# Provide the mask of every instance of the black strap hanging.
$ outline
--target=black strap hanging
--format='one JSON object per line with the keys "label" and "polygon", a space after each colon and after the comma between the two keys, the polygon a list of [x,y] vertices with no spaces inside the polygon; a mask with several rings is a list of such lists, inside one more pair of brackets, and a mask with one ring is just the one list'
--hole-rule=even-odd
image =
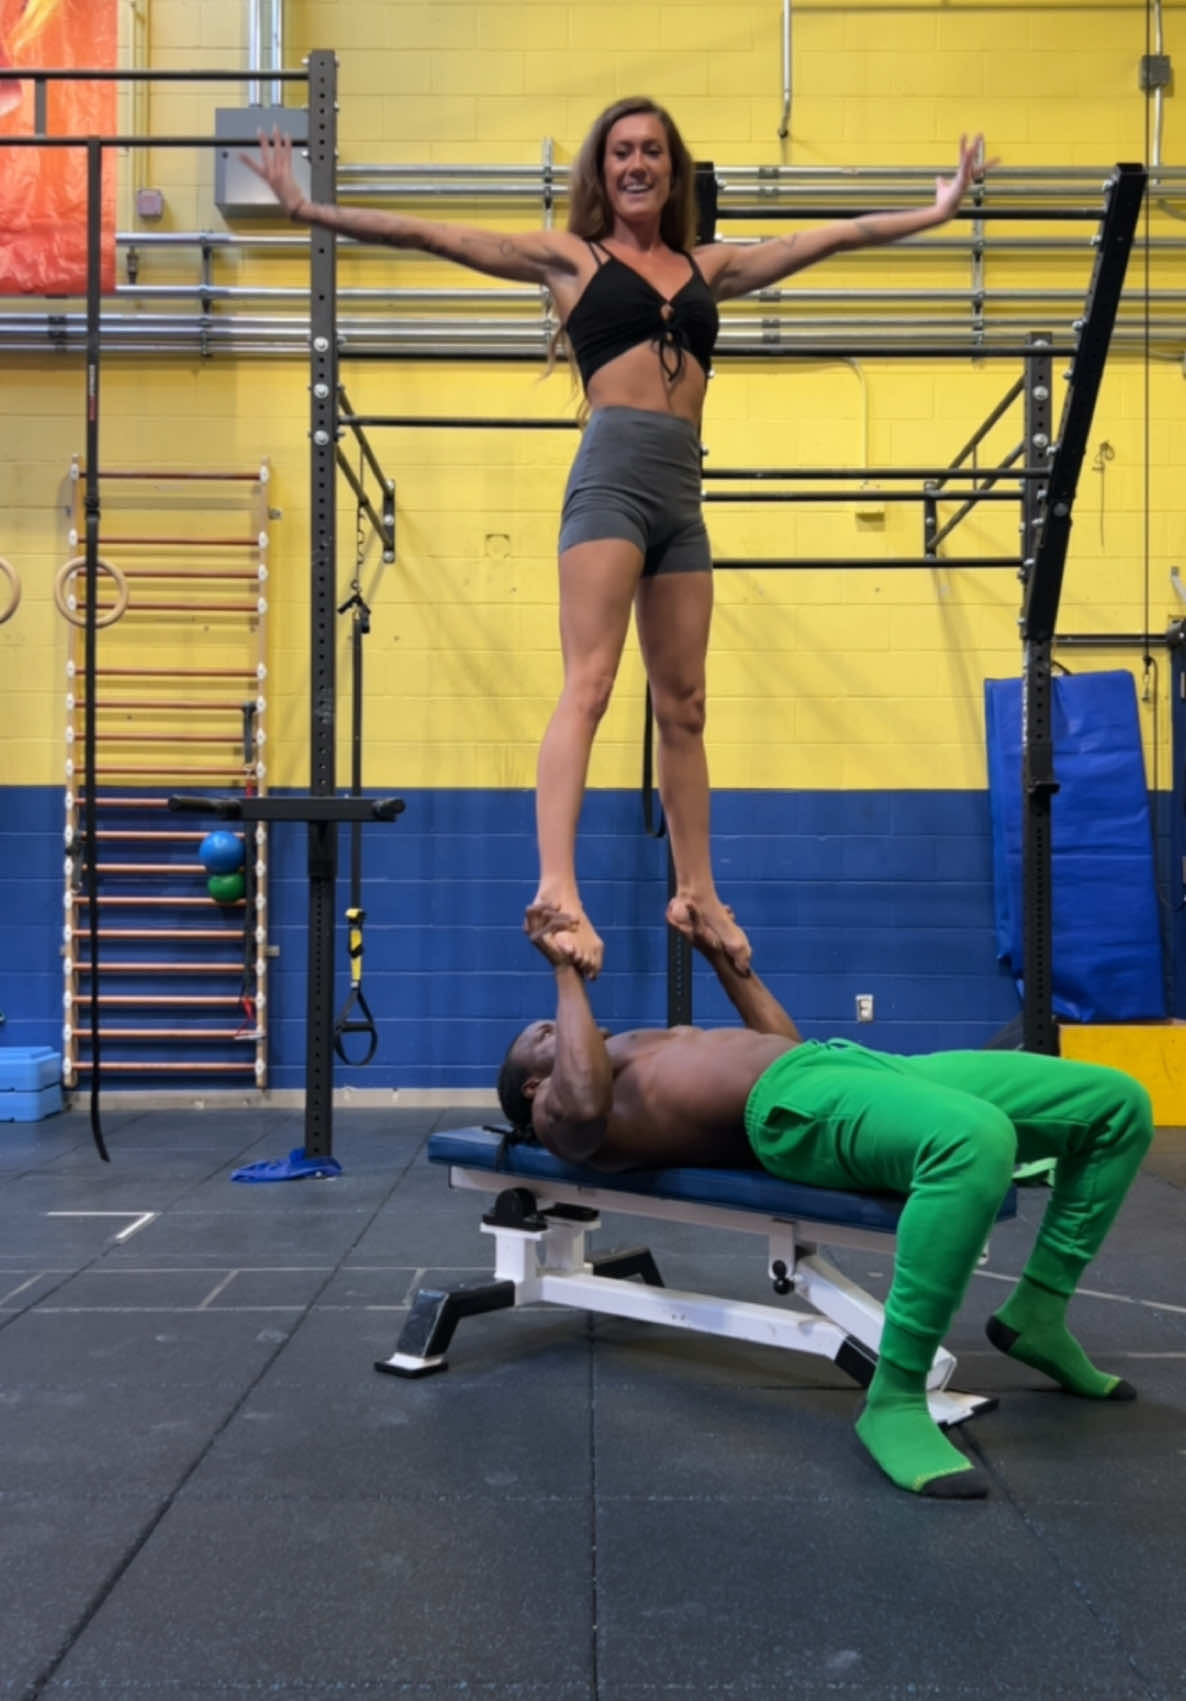
{"label": "black strap hanging", "polygon": [[[348,994],[334,1028],[334,1050],[343,1062],[359,1068],[369,1063],[377,1050],[379,1035],[362,987],[365,912],[362,906],[362,823],[351,821],[350,898],[346,914],[348,929],[348,954],[351,982]],[[370,632],[370,609],[362,593],[361,576],[367,546],[363,527],[364,505],[360,494],[356,517],[356,563],[349,596],[338,608],[339,616],[352,610],[351,639],[352,682],[351,727],[351,796],[362,795],[363,638]],[[349,1056],[343,1042],[348,1035],[366,1036],[366,1054],[356,1058]],[[365,473],[360,455],[360,487]]]}
{"label": "black strap hanging", "polygon": [[644,827],[648,836],[659,839],[666,836],[666,825],[661,806],[656,816],[655,801],[653,731],[654,720],[650,686],[648,681],[645,693],[641,794]]}

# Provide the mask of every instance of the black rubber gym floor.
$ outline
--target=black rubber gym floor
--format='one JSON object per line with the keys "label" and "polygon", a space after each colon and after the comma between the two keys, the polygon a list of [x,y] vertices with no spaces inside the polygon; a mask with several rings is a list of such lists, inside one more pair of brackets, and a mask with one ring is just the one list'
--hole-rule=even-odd
{"label": "black rubber gym floor", "polygon": [[[1096,1406],[1066,1397],[989,1348],[981,1324],[1023,1261],[1046,1193],[1023,1191],[1020,1220],[1000,1228],[951,1336],[959,1387],[999,1394],[1000,1406],[958,1432],[993,1480],[988,1503],[931,1503],[893,1489],[851,1437],[857,1391],[827,1362],[549,1309],[499,1313],[461,1323],[445,1374],[412,1383],[376,1375],[426,1272],[470,1280],[489,1270],[492,1241],[478,1232],[480,1200],[451,1192],[422,1150],[430,1129],[482,1120],[468,1111],[338,1111],[334,1146],[346,1170],[337,1181],[232,1186],[230,1168],[301,1144],[301,1117],[277,1111],[109,1113],[110,1167],[98,1163],[81,1113],[0,1130],[0,1695],[114,1701],[359,1697],[449,1701],[898,1701],[919,1698],[1159,1698],[1186,1696],[1186,1136],[1163,1132],[1071,1317],[1089,1353],[1139,1386],[1136,1406]],[[650,1242],[668,1283],[768,1301],[761,1240],[608,1218],[599,1244]],[[889,1263],[855,1252],[835,1258],[867,1287],[884,1292]]]}

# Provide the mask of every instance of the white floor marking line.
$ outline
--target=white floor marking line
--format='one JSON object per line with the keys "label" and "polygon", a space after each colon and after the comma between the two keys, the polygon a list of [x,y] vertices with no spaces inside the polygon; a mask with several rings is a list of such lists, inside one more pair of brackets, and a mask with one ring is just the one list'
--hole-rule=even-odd
{"label": "white floor marking line", "polygon": [[[1137,1305],[1157,1310],[1186,1315],[1186,1307],[1158,1300],[1145,1299],[1094,1289],[1080,1287],[1075,1290],[1075,1295],[1122,1303]],[[974,1274],[982,1278],[1015,1284],[1018,1278],[986,1270],[977,1269]]]}
{"label": "white floor marking line", "polygon": [[239,1273],[238,1270],[231,1270],[222,1279],[199,1304],[198,1309],[202,1310],[207,1308],[219,1294],[226,1290]]}
{"label": "white floor marking line", "polygon": [[8,1292],[0,1296],[0,1307],[6,1306],[7,1302],[38,1282],[46,1272],[38,1272]]}
{"label": "white floor marking line", "polygon": [[139,1213],[128,1211],[103,1211],[93,1210],[87,1211],[78,1210],[74,1211],[49,1211],[44,1214],[48,1217],[63,1218],[117,1217],[133,1217],[135,1221],[113,1238],[119,1243],[125,1242],[140,1229],[155,1219],[160,1213],[155,1211]]}

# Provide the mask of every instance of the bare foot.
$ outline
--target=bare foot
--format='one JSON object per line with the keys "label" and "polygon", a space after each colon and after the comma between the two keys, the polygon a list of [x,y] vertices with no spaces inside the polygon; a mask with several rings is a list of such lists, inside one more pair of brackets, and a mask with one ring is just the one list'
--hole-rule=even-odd
{"label": "bare foot", "polygon": [[603,942],[577,903],[553,903],[537,897],[525,912],[524,931],[552,962],[569,961],[585,979],[595,979],[601,970],[604,952]]}
{"label": "bare foot", "polygon": [[725,957],[736,974],[744,977],[750,975],[752,951],[746,935],[736,922],[732,911],[715,896],[706,903],[678,893],[669,903],[666,914],[669,924],[688,938],[693,945],[709,956],[718,953]]}

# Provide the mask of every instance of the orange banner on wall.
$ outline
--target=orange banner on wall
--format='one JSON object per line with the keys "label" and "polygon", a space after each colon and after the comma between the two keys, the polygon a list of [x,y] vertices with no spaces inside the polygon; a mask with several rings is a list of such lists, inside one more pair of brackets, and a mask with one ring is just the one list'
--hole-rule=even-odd
{"label": "orange banner on wall", "polygon": [[[23,67],[52,69],[115,68],[117,45],[117,0],[0,0],[0,294],[76,295],[86,291],[86,148],[4,148],[4,137],[35,134],[33,84],[6,77],[6,71]],[[47,134],[85,136],[115,133],[117,90],[113,83],[49,82]],[[102,203],[102,288],[111,291],[115,281],[115,153],[105,150]]]}

